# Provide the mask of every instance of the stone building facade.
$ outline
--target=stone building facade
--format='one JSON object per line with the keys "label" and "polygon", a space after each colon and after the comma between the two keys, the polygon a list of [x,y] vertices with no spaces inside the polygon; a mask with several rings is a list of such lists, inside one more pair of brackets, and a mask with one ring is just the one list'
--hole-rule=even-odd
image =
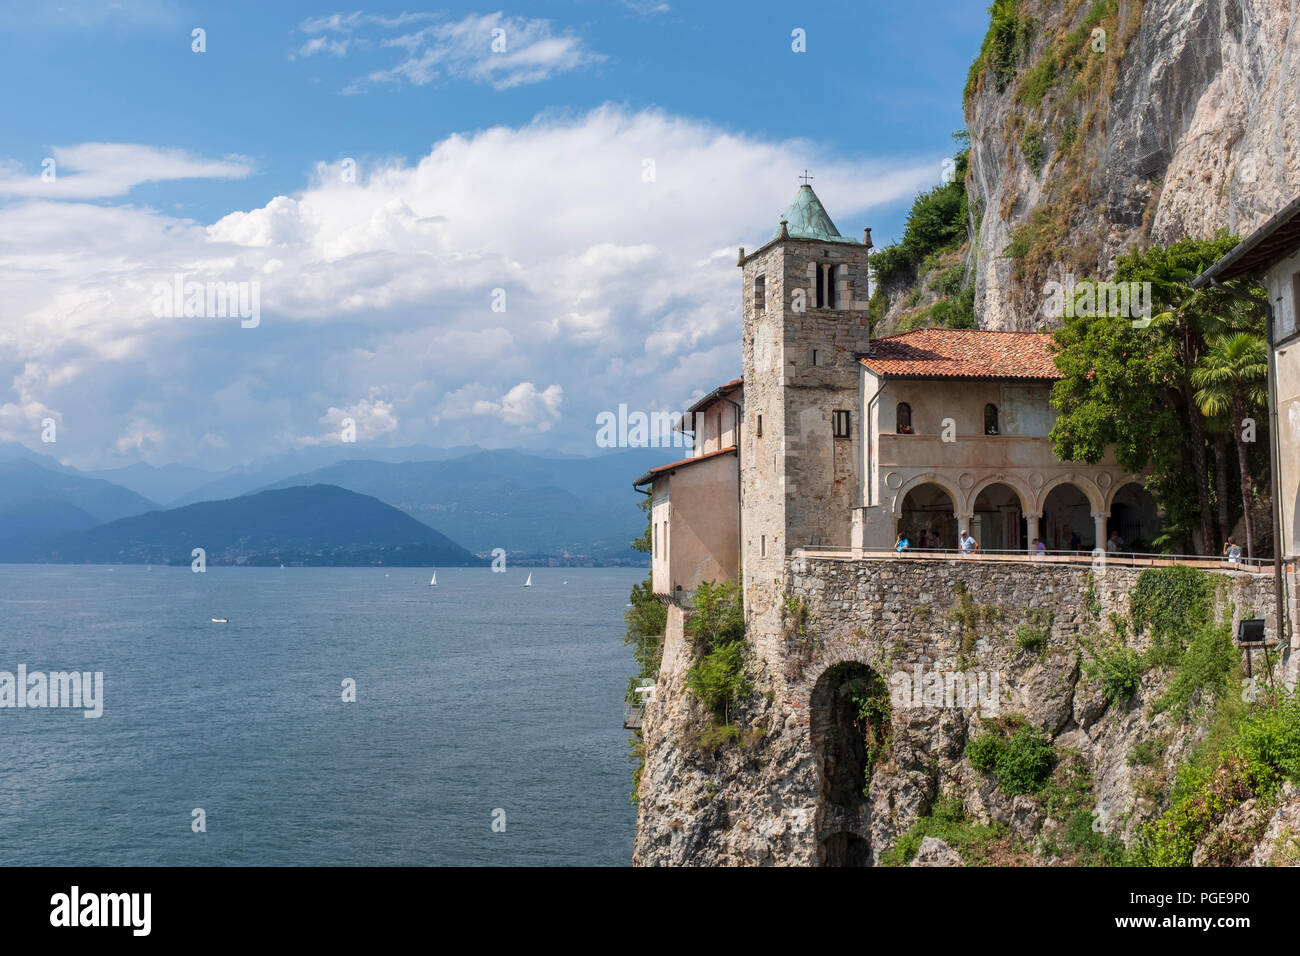
{"label": "stone building facade", "polygon": [[923,531],[928,549],[955,549],[959,532],[971,534],[985,551],[1032,551],[1036,539],[1052,551],[1089,551],[1106,547],[1109,535],[1115,533],[1120,551],[1149,551],[1160,524],[1154,501],[1141,485],[1142,477],[1124,472],[1109,453],[1097,464],[1062,462],[1055,456],[1049,436],[1055,417],[1049,400],[1052,383],[1060,377],[1049,350],[1050,336],[1041,333],[929,328],[878,340],[860,361],[865,455],[861,500],[854,514],[854,545],[871,551],[891,548],[899,531],[918,549]]}
{"label": "stone building facade", "polygon": [[[1134,706],[1109,707],[1096,681],[1085,678],[1079,641],[1125,613],[1141,568],[1102,564],[882,556],[899,530],[934,533],[936,547],[951,548],[959,528],[1016,551],[1041,536],[1052,549],[1090,549],[1122,526],[1127,543],[1154,535],[1156,518],[1137,483],[1108,457],[1094,465],[1061,462],[1051,453],[1049,392],[1056,375],[1044,335],[943,329],[920,330],[872,342],[866,308],[869,231],[861,242],[841,236],[810,187],[804,186],[765,245],[739,257],[743,289],[743,379],[715,389],[693,406],[697,442],[692,457],[649,471],[635,482],[652,497],[653,592],[669,605],[663,660],[643,724],[645,750],[635,860],[643,864],[832,864],[878,862],[880,855],[955,779],[970,818],[1035,832],[1031,809],[1003,800],[963,757],[964,742],[979,729],[980,708],[929,705],[893,711],[893,763],[862,791],[863,768],[838,743],[849,682],[922,671],[995,673],[1010,691],[1004,706],[1085,755],[1097,779],[1100,804],[1119,816],[1136,800],[1134,773],[1122,755],[1170,721],[1143,716],[1163,688],[1146,680]],[[705,758],[687,742],[701,723],[685,678],[695,654],[684,632],[692,592],[705,580],[741,580],[753,676],[764,692],[753,696],[743,722],[757,741]],[[1223,619],[1259,615],[1274,632],[1278,624],[1270,576],[1215,568],[1217,613]],[[1039,655],[1023,653],[1016,629],[1045,621],[1046,645]],[[981,613],[972,629],[959,611],[967,599]]]}

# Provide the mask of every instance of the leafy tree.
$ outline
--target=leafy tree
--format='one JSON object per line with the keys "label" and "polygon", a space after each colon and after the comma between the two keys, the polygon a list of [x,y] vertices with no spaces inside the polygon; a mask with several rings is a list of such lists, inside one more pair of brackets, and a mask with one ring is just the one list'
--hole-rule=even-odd
{"label": "leafy tree", "polygon": [[[1060,414],[1051,434],[1057,456],[1068,461],[1097,462],[1113,443],[1117,462],[1129,472],[1154,471],[1147,485],[1166,512],[1169,525],[1199,530],[1202,554],[1216,551],[1209,460],[1209,430],[1191,378],[1215,338],[1246,321],[1231,292],[1221,288],[1191,289],[1190,280],[1236,245],[1237,239],[1222,233],[1211,240],[1185,239],[1164,248],[1156,246],[1119,258],[1114,282],[1150,283],[1153,317],[1148,325],[1135,327],[1130,317],[1089,315],[1068,317],[1055,336],[1056,364],[1064,376],[1053,387],[1052,402]],[[1241,294],[1258,294],[1245,280],[1236,280],[1235,289]]]}
{"label": "leafy tree", "polygon": [[751,689],[744,670],[748,656],[742,598],[739,586],[733,582],[716,583],[709,581],[700,584],[693,597],[693,611],[685,626],[686,634],[693,639],[699,659],[688,671],[686,680],[688,688],[697,695],[717,720],[729,726],[733,708]]}
{"label": "leafy tree", "polygon": [[914,279],[918,267],[927,256],[960,246],[967,238],[969,210],[965,184],[969,155],[969,135],[963,130],[952,134],[960,149],[953,158],[954,166],[949,180],[916,196],[908,215],[902,240],[872,253],[870,264],[879,285],[895,285]]}
{"label": "leafy tree", "polygon": [[[648,574],[646,579],[634,585],[629,598],[632,607],[625,611],[626,632],[624,642],[632,646],[634,656],[639,666],[638,673],[630,679],[626,698],[629,703],[637,703],[634,690],[642,681],[656,679],[661,660],[666,626],[666,607],[653,595],[652,576]],[[646,497],[637,505],[647,512],[647,528],[644,535],[631,543],[635,550],[649,553],[650,549],[650,498]]]}
{"label": "leafy tree", "polygon": [[1248,556],[1255,557],[1255,534],[1252,504],[1253,492],[1243,422],[1259,409],[1267,407],[1267,346],[1263,337],[1252,332],[1242,331],[1216,337],[1197,368],[1193,369],[1190,376],[1192,385],[1197,387],[1194,397],[1202,413],[1208,416],[1220,416],[1231,411],[1231,431],[1236,443]]}

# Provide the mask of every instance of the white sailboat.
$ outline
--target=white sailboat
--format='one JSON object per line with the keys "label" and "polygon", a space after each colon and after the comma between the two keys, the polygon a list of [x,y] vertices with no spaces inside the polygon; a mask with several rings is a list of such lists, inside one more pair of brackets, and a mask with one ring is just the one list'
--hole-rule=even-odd
{"label": "white sailboat", "polygon": [[525,588],[531,587],[531,574],[530,572],[524,585]]}
{"label": "white sailboat", "polygon": [[432,575],[429,585],[430,587],[436,586],[437,582],[436,581],[436,570]]}

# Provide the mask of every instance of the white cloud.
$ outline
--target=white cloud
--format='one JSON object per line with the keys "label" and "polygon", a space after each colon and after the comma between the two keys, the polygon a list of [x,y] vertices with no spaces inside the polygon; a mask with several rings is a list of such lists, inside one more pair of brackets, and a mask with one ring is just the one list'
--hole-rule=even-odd
{"label": "white cloud", "polygon": [[164,437],[162,431],[147,420],[141,419],[134,419],[120,435],[113,445],[114,449],[120,453],[129,451],[142,452],[148,450],[155,450],[164,444]]}
{"label": "white cloud", "polygon": [[[740,371],[739,281],[734,249],[762,245],[797,189],[796,171],[816,166],[819,195],[844,233],[858,235],[874,206],[909,197],[936,177],[937,158],[888,162],[837,158],[810,142],[761,140],[661,112],[604,107],[589,113],[447,137],[412,165],[397,161],[361,163],[356,182],[344,182],[337,166],[322,164],[301,191],[203,224],[135,206],[29,200],[0,205],[0,274],[5,275],[6,319],[0,326],[0,437],[32,442],[41,409],[60,411],[60,455],[75,464],[108,466],[143,454],[220,466],[290,449],[350,416],[358,422],[358,443],[515,444],[548,429],[544,445],[595,452],[593,420],[600,409],[678,407],[691,392],[730,379]],[[235,318],[155,318],[150,307],[152,285],[180,274],[199,281],[259,281],[261,324],[245,330]],[[641,181],[645,157],[656,159],[656,182]]]}
{"label": "white cloud", "polygon": [[369,397],[342,408],[332,407],[317,421],[333,426],[331,430],[321,435],[300,437],[297,444],[306,445],[339,444],[343,443],[343,431],[345,424],[350,422],[354,429],[356,441],[363,442],[396,431],[399,424],[399,417],[395,412],[392,404],[375,396],[376,389],[372,389]]}
{"label": "white cloud", "polygon": [[[299,30],[311,37],[297,49],[295,56],[306,58],[321,52],[341,58],[356,48],[385,51],[400,51],[401,57],[395,64],[373,71],[349,85],[346,92],[359,92],[371,85],[401,83],[423,86],[444,78],[465,79],[503,89],[544,81],[551,77],[606,58],[588,48],[580,37],[568,31],[555,32],[549,20],[507,16],[502,13],[470,14],[457,21],[447,21],[434,14],[403,14],[394,18],[357,12],[310,18],[299,24]],[[418,29],[394,35],[395,31],[418,25]]]}
{"label": "white cloud", "polygon": [[12,163],[0,167],[0,196],[59,199],[84,199],[122,196],[141,183],[200,178],[232,179],[246,177],[255,171],[252,160],[241,156],[230,156],[217,160],[194,156],[184,151],[128,143],[86,143],[68,147],[52,147],[48,159],[53,160],[53,167],[43,161],[41,172],[27,172]]}
{"label": "white cloud", "polygon": [[523,427],[534,427],[543,432],[548,431],[559,417],[559,413],[563,398],[563,389],[557,385],[548,386],[544,391],[539,391],[532,382],[522,382],[509,390],[498,402],[478,401],[473,405],[473,413],[477,415],[499,415],[507,424]]}

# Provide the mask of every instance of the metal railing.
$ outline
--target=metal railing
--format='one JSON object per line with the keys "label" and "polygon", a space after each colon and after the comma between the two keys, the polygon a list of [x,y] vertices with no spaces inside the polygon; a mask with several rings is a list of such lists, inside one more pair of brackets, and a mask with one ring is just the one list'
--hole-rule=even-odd
{"label": "metal railing", "polygon": [[954,560],[1066,565],[1111,565],[1141,567],[1160,567],[1181,565],[1211,569],[1264,573],[1272,570],[1273,558],[1240,558],[1235,561],[1204,555],[1160,554],[1154,553],[1048,549],[1044,551],[982,549],[964,552],[957,548],[939,549],[925,549],[909,548],[900,552],[894,549],[875,549],[816,545],[795,549],[791,557],[824,558],[843,560]]}
{"label": "metal railing", "polygon": [[624,729],[630,729],[637,730],[642,729],[644,713],[645,709],[643,705],[625,705],[623,725]]}

